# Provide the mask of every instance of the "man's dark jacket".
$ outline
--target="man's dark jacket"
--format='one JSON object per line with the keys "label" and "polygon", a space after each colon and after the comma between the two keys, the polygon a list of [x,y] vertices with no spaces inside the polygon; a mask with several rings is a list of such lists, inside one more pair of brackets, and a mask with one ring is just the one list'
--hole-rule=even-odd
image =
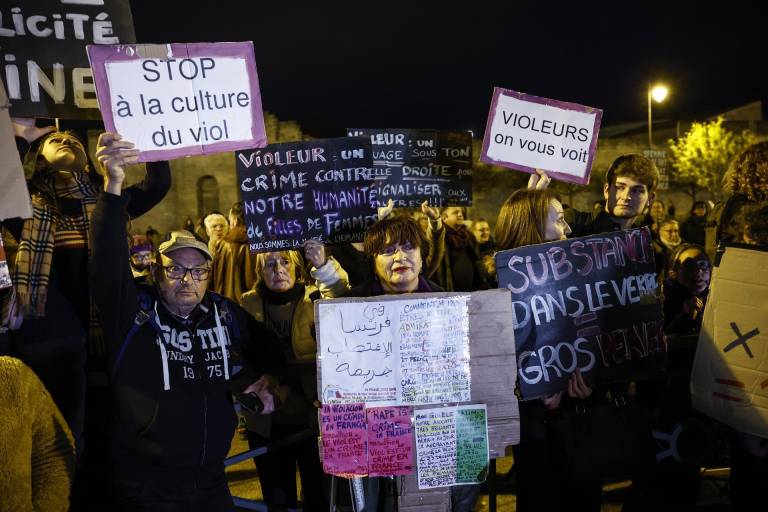
{"label": "man's dark jacket", "polygon": [[[134,481],[196,479],[221,472],[237,422],[231,398],[234,377],[241,389],[264,373],[279,373],[280,355],[274,334],[230,300],[208,292],[187,320],[171,314],[159,299],[154,288],[135,284],[129,267],[124,198],[102,192],[95,209],[91,225],[92,259],[90,269],[92,291],[104,328],[112,380],[113,416],[111,438],[114,478]],[[126,343],[127,335],[138,318],[140,294],[148,294],[150,315],[154,316],[162,336],[151,320],[144,321]],[[250,363],[235,377],[235,361],[239,358]],[[221,349],[226,339],[226,355]]]}

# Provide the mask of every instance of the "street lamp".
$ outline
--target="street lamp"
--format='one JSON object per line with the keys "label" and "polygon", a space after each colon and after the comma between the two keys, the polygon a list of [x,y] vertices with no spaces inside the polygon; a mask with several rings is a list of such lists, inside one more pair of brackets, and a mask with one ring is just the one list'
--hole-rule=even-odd
{"label": "street lamp", "polygon": [[653,86],[649,84],[648,91],[648,136],[649,148],[653,149],[652,132],[652,99],[660,103],[667,97],[669,91],[666,86],[659,84]]}

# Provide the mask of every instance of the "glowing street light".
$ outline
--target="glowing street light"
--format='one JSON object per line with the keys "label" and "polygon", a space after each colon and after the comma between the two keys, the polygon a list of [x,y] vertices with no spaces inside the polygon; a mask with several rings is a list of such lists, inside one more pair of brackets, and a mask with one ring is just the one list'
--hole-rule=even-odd
{"label": "glowing street light", "polygon": [[667,96],[669,92],[668,88],[666,86],[659,84],[653,86],[649,84],[648,91],[648,136],[649,148],[653,149],[652,132],[652,99],[661,104]]}

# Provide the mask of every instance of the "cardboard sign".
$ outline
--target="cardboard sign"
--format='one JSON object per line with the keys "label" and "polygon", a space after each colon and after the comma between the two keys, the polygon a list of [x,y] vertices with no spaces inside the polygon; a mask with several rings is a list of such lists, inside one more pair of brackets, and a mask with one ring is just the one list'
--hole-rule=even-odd
{"label": "cardboard sign", "polygon": [[663,316],[649,231],[646,227],[524,247],[497,253],[495,258],[499,285],[512,291],[512,306],[521,396],[524,400],[543,397],[565,389],[572,373],[578,368],[590,384],[626,380],[662,367],[666,357],[666,343],[663,331]]}
{"label": "cardboard sign", "polygon": [[122,44],[135,42],[132,17],[128,0],[18,0],[13,2],[5,2],[0,9],[0,50],[9,97],[12,104],[11,115],[17,117],[52,117],[78,119],[100,119],[92,75],[85,49],[87,44]]}
{"label": "cardboard sign", "polygon": [[479,483],[484,481],[487,475],[489,458],[486,406],[482,404],[417,410],[415,414],[415,425],[418,475],[419,489]]}
{"label": "cardboard sign", "polygon": [[425,199],[431,206],[472,205],[472,132],[456,132],[425,130],[381,129],[348,129],[348,136],[369,136],[373,149],[374,176],[378,187],[377,197],[379,206],[385,206],[389,199],[393,199],[396,207],[417,208]]}
{"label": "cardboard sign", "polygon": [[15,142],[13,129],[8,110],[9,104],[2,81],[0,81],[0,169],[3,169],[0,173],[0,221],[13,217],[32,218],[32,208],[23,168]]}
{"label": "cardboard sign", "polygon": [[564,181],[581,184],[588,184],[597,143],[602,110],[571,103],[543,98],[495,87],[486,127],[480,160],[486,163],[534,173],[536,169],[546,170],[552,178]]}
{"label": "cardboard sign", "polygon": [[88,45],[88,55],[92,66],[97,93],[106,129],[121,134],[125,140],[133,142],[140,151],[139,162],[145,162],[264,146],[267,142],[252,42],[151,45]]}
{"label": "cardboard sign", "polygon": [[269,145],[263,149],[236,153],[236,162],[251,252],[279,251],[300,248],[305,240],[316,238],[326,243],[358,242],[363,240],[365,229],[376,221],[376,189],[373,184],[371,169],[371,147],[367,140],[360,138],[341,138]]}
{"label": "cardboard sign", "polygon": [[363,402],[374,405],[411,405],[461,402],[471,400],[470,385],[468,322],[469,294],[453,294],[447,297],[411,296],[397,300],[384,301],[377,298],[353,302],[330,300],[315,301],[316,317],[319,321],[318,338],[318,362],[322,385],[320,395],[323,403]]}
{"label": "cardboard sign", "polygon": [[736,430],[768,439],[768,253],[763,250],[728,247],[713,273],[691,377],[692,403],[695,408]]}

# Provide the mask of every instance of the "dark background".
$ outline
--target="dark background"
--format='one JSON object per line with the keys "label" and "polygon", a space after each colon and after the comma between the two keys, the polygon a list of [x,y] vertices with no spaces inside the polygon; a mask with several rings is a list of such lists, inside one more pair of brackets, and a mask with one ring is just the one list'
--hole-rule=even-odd
{"label": "dark background", "polygon": [[647,111],[647,83],[662,79],[672,90],[664,104],[654,104],[654,118],[694,119],[703,117],[759,99],[768,105],[768,89],[765,78],[768,25],[758,2],[679,3],[675,2],[613,2],[604,5],[574,1],[475,1],[458,8],[435,0],[333,2],[132,0],[137,42],[254,41],[264,109],[284,120],[297,120],[305,131],[316,136],[343,136],[345,127],[469,129],[482,136],[494,86],[604,109],[603,126],[646,119]]}

